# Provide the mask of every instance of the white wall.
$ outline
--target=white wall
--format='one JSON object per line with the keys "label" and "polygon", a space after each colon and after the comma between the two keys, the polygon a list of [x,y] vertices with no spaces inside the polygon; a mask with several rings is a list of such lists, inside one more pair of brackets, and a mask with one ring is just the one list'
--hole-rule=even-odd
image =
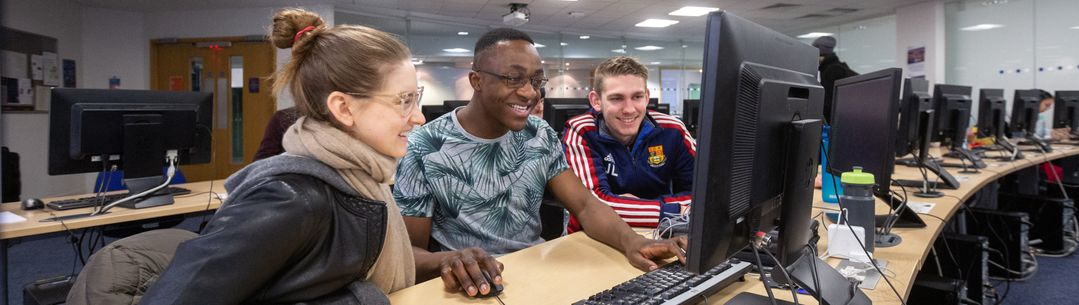
{"label": "white wall", "polygon": [[[2,133],[2,144],[20,155],[20,168],[22,184],[21,198],[54,196],[85,193],[90,190],[92,174],[47,176],[48,130],[48,113],[14,113],[4,112],[0,121],[0,133]],[[77,66],[77,85],[82,86],[86,80],[81,74],[85,72],[86,63],[83,59],[83,49],[81,33],[82,21],[82,13],[78,4],[65,0],[41,0],[37,1],[4,1],[0,16],[4,26],[58,39],[58,54],[61,59],[75,59]]]}
{"label": "white wall", "polygon": [[121,88],[146,90],[150,89],[149,82],[149,42],[144,29],[144,13],[130,12],[90,7],[83,7],[81,39],[85,61],[78,67],[81,71],[82,88],[108,88],[108,79],[114,76],[121,78]]}
{"label": "white wall", "polygon": [[895,50],[896,62],[904,71],[904,77],[908,77],[910,73],[907,68],[907,49],[914,47],[925,47],[925,61],[924,66],[925,78],[932,84],[944,81],[945,71],[945,31],[944,6],[943,1],[928,1],[896,9],[896,39]]}

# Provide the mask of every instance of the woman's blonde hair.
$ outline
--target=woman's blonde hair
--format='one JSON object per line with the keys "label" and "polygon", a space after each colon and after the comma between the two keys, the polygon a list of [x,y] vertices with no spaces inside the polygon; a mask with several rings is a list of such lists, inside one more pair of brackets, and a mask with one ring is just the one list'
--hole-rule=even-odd
{"label": "woman's blonde hair", "polygon": [[288,63],[272,75],[274,95],[278,95],[287,87],[291,92],[300,115],[329,123],[341,129],[341,125],[330,113],[324,100],[334,91],[357,93],[361,95],[372,94],[381,88],[389,68],[411,58],[410,50],[393,35],[369,27],[350,25],[328,27],[319,15],[302,9],[291,8],[278,11],[273,18],[271,41],[277,48],[292,48],[292,56]]}

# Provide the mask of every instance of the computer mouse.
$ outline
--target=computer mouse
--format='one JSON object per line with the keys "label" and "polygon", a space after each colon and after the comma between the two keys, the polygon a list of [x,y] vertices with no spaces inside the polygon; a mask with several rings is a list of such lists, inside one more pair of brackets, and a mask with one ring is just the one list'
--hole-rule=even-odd
{"label": "computer mouse", "polygon": [[492,278],[486,270],[481,270],[482,273],[485,279],[490,285],[490,289],[489,293],[485,294],[477,294],[477,297],[491,297],[499,295],[503,290],[503,286],[499,284],[495,284]]}
{"label": "computer mouse", "polygon": [[40,209],[44,207],[44,203],[41,199],[35,198],[26,198],[28,199],[24,199],[21,203],[21,206],[22,210],[31,210]]}

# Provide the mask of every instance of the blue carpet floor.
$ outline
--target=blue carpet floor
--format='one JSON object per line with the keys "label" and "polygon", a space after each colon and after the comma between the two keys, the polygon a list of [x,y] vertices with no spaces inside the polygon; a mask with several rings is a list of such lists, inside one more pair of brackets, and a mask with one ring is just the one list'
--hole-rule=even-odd
{"label": "blue carpet floor", "polygon": [[1010,290],[1005,297],[1004,292],[1006,285],[1002,283],[997,285],[998,293],[1005,298],[1003,304],[1051,304],[1055,305],[1064,304],[1079,304],[1079,253],[1063,258],[1038,257],[1038,270],[1031,279],[1023,282],[1012,282]]}
{"label": "blue carpet floor", "polygon": [[[70,237],[66,234],[51,234],[46,236],[19,239],[15,242],[9,244],[8,255],[9,305],[23,305],[23,287],[34,281],[47,278],[72,274],[72,270],[78,271],[82,267],[70,242]],[[176,227],[192,231],[196,231],[203,218],[199,216],[192,216]],[[75,230],[73,235],[78,236],[82,230]],[[105,238],[107,243],[115,239]]]}

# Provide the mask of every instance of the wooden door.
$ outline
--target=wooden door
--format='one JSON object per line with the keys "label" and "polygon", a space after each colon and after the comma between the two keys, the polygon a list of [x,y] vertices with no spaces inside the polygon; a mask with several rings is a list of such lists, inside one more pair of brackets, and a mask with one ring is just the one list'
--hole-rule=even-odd
{"label": "wooden door", "polygon": [[223,179],[250,163],[260,144],[265,127],[276,108],[268,77],[274,70],[275,54],[273,47],[264,39],[236,38],[208,38],[204,39],[166,39],[151,41],[151,89],[160,90],[213,92],[214,97],[213,108],[212,157],[210,163],[180,166],[181,171],[189,182],[217,179]]}

